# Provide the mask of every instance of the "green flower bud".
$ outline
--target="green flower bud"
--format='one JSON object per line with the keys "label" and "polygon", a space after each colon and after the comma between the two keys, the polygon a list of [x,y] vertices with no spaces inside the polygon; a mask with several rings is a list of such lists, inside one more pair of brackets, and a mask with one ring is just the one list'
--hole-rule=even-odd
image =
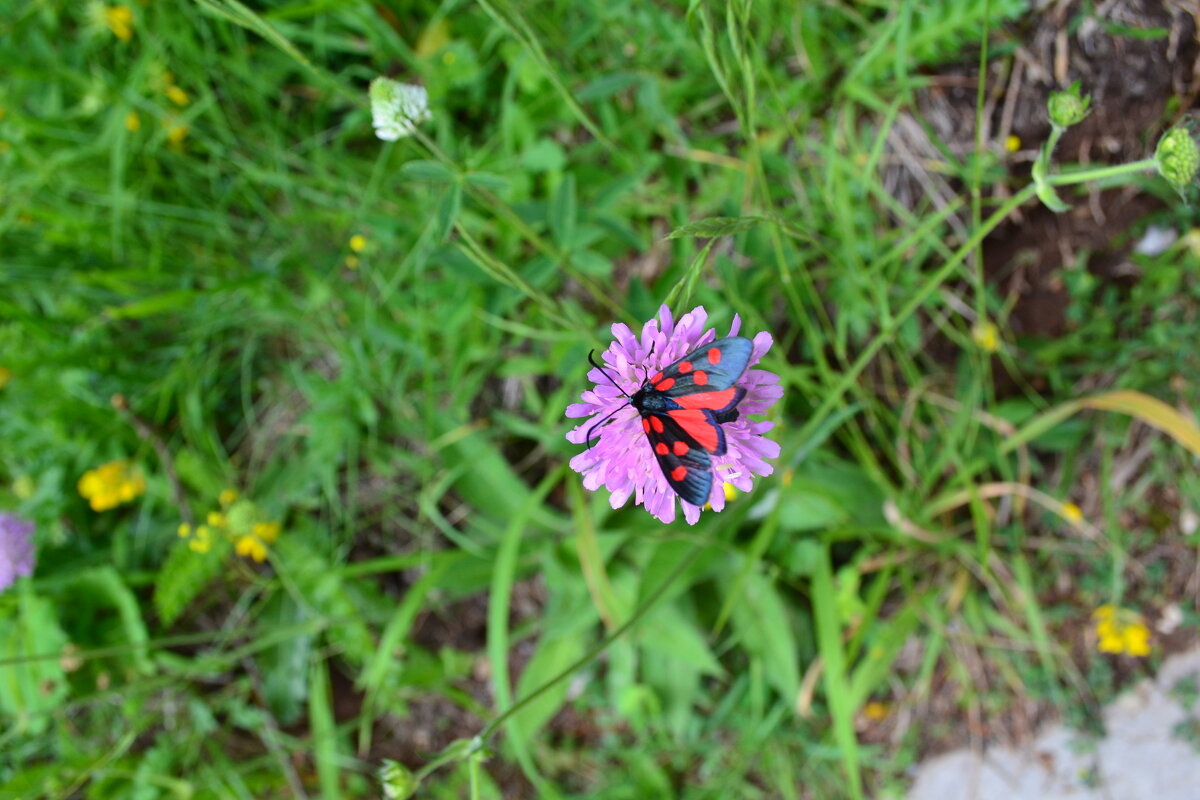
{"label": "green flower bud", "polygon": [[1083,97],[1080,93],[1080,84],[1077,80],[1069,89],[1051,93],[1047,105],[1050,122],[1055,128],[1065,129],[1080,122],[1087,116],[1090,103],[1090,97]]}
{"label": "green flower bud", "polygon": [[1155,158],[1157,168],[1161,175],[1180,193],[1194,180],[1200,167],[1200,148],[1190,132],[1182,127],[1174,127],[1161,137],[1156,149]]}
{"label": "green flower bud", "polygon": [[379,775],[384,797],[388,800],[401,800],[412,797],[419,786],[421,780],[403,765],[390,759],[384,759]]}

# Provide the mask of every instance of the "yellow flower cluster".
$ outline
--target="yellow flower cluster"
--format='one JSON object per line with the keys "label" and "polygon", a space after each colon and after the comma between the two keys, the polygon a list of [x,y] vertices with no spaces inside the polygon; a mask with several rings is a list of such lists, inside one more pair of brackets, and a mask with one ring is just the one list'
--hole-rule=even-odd
{"label": "yellow flower cluster", "polygon": [[1106,604],[1097,608],[1092,615],[1098,640],[1098,650],[1105,653],[1126,654],[1137,657],[1144,657],[1150,654],[1149,636],[1150,632],[1138,613],[1129,610],[1117,608],[1110,604]]}
{"label": "yellow flower cluster", "polygon": [[215,532],[220,532],[234,543],[235,551],[239,556],[248,557],[258,563],[265,561],[268,553],[268,546],[277,541],[282,526],[277,522],[260,520],[257,508],[249,501],[238,502],[238,493],[231,488],[220,492],[219,499],[223,511],[212,511],[207,514],[206,523],[193,528],[185,523],[178,527],[178,536],[188,540],[188,547],[197,553],[207,553],[211,548]]}
{"label": "yellow flower cluster", "polygon": [[102,17],[105,24],[113,34],[123,42],[129,42],[133,35],[133,15],[131,9],[127,6],[121,5],[105,6],[102,11]]}
{"label": "yellow flower cluster", "polygon": [[124,460],[117,460],[105,464],[95,469],[85,472],[77,484],[78,493],[88,501],[93,510],[99,512],[109,510],[130,501],[143,494],[146,489],[146,481],[139,471],[129,462]]}

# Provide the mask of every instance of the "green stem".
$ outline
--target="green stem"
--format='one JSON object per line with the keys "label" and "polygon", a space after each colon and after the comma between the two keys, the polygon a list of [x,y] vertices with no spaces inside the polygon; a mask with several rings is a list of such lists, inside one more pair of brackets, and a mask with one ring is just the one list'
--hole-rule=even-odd
{"label": "green stem", "polygon": [[1068,173],[1062,173],[1051,175],[1047,177],[1048,182],[1054,185],[1070,185],[1090,181],[1098,181],[1144,171],[1157,169],[1157,161],[1151,157],[1139,161],[1123,164],[1092,168]]}
{"label": "green stem", "polygon": [[480,742],[484,741],[499,729],[502,725],[525,707],[536,700],[556,685],[593,660],[639,621],[649,611],[653,608],[678,577],[690,566],[700,551],[700,547],[696,546],[683,558],[677,564],[661,583],[634,612],[630,618],[582,656],[553,677],[510,707],[488,725],[475,739]]}

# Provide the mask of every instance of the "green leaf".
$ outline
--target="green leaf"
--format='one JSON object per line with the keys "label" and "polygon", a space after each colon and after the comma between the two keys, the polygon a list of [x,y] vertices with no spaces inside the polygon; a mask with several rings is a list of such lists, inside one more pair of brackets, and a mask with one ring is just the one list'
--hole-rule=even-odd
{"label": "green leaf", "polygon": [[456,180],[455,172],[440,162],[429,160],[412,160],[402,165],[399,170],[400,177],[410,180],[443,183],[452,182]]}
{"label": "green leaf", "polygon": [[[581,656],[584,650],[584,640],[581,636],[559,637],[543,636],[539,640],[534,654],[522,672],[517,685],[517,695],[524,698],[559,674],[564,669]],[[514,715],[510,724],[519,731],[518,735],[529,742],[537,732],[558,710],[565,700],[570,681],[559,681]]]}
{"label": "green leaf", "polygon": [[798,649],[786,608],[773,583],[759,572],[753,571],[746,576],[741,597],[735,600],[731,617],[732,625],[747,652],[761,660],[766,671],[766,678],[779,692],[788,705],[794,704],[799,692],[800,674],[798,660]]}
{"label": "green leaf", "polygon": [[154,603],[157,614],[165,627],[172,625],[182,612],[218,574],[233,548],[224,536],[212,535],[210,551],[199,554],[190,548],[188,541],[177,541],[159,572],[155,582]]}
{"label": "green leaf", "polygon": [[437,227],[434,234],[438,242],[445,241],[453,228],[461,207],[463,190],[461,182],[455,181],[449,187],[441,199],[437,211]]}
{"label": "green leaf", "polygon": [[326,800],[338,800],[342,795],[339,782],[337,735],[333,713],[328,667],[324,661],[315,661],[310,669],[309,723],[312,731],[313,755],[317,770],[322,797]]}
{"label": "green leaf", "polygon": [[696,237],[713,238],[733,235],[752,228],[765,219],[759,216],[746,216],[742,217],[711,217],[692,222],[675,229],[665,239],[690,238]]}
{"label": "green leaf", "polygon": [[576,219],[576,187],[575,176],[568,172],[558,186],[550,205],[549,224],[556,243],[564,250],[570,250],[574,238]]}
{"label": "green leaf", "polygon": [[7,606],[0,606],[0,716],[10,719],[3,727],[7,730],[12,724],[19,731],[38,733],[45,730],[53,719],[49,713],[60,706],[69,693],[69,686],[59,656],[68,642],[50,601],[35,594],[30,582],[20,581],[15,607],[9,597]]}
{"label": "green leaf", "polygon": [[[263,675],[265,698],[272,714],[284,725],[292,725],[300,719],[308,698],[309,683],[308,678],[314,638],[311,634],[301,633],[285,639],[264,650],[258,659]],[[262,618],[268,625],[273,622],[279,628],[293,627],[298,623],[312,618],[312,614],[295,603],[290,594],[282,593],[273,596],[262,612]]]}
{"label": "green leaf", "polygon": [[87,599],[89,606],[95,607],[105,602],[116,610],[121,621],[124,638],[123,643],[132,647],[132,660],[137,669],[145,675],[154,671],[146,647],[150,638],[137,599],[114,568],[109,565],[82,571],[73,580],[71,590],[93,595]]}

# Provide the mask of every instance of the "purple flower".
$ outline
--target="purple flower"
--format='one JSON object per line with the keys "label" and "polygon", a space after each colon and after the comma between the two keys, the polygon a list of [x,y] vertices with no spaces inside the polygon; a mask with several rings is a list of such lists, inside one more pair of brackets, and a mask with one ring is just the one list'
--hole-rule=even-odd
{"label": "purple flower", "polygon": [[34,524],[11,514],[0,512],[0,592],[14,583],[17,577],[31,575],[35,564],[32,536],[34,529]]}
{"label": "purple flower", "polygon": [[[565,436],[572,443],[585,444],[590,424],[612,413],[610,421],[593,431],[593,446],[572,458],[570,467],[583,475],[584,486],[593,491],[603,486],[611,493],[610,504],[616,510],[632,497],[663,523],[674,521],[676,494],[663,475],[641,423],[638,412],[605,374],[594,368],[587,375],[597,386],[581,394],[582,402],[569,405],[565,416],[572,418],[589,417]],[[728,446],[725,455],[712,457],[714,478],[709,501],[714,512],[724,509],[726,481],[744,493],[752,488],[752,475],[769,476],[774,469],[764,459],[778,457],[780,445],[761,436],[774,426],[770,421],[752,421],[747,416],[765,413],[782,395],[778,374],[749,368],[735,384],[747,390],[739,406],[740,418],[722,425]],[[700,346],[717,338],[714,329],[705,329],[707,312],[699,306],[675,322],[665,304],[657,317],[644,324],[640,341],[624,323],[611,326],[615,340],[602,355],[606,370],[629,396],[633,394],[647,378]],[[774,343],[769,333],[759,332],[753,339],[753,351],[748,364],[753,367]],[[701,508],[680,499],[686,520],[691,525],[699,519]],[[728,336],[738,335],[741,320],[735,315]]]}

